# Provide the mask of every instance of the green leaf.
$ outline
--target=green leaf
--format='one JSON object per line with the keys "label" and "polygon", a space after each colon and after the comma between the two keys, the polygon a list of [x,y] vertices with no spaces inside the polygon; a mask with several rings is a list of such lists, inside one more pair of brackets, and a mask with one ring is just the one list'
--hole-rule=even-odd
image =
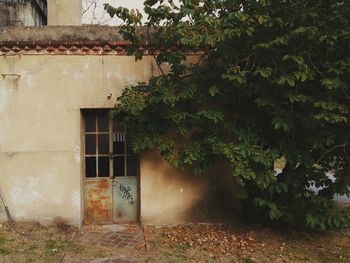
{"label": "green leaf", "polygon": [[[148,74],[134,73],[145,82],[125,88],[117,100],[113,115],[123,120],[123,124],[134,142],[133,147],[138,151],[157,150],[170,165],[196,173],[205,173],[209,168],[211,177],[220,178],[233,173],[234,194],[245,199],[241,201],[242,214],[261,222],[320,230],[341,228],[350,224],[350,216],[334,204],[332,197],[336,194],[346,194],[349,171],[348,159],[350,96],[349,80],[350,72],[350,54],[347,48],[350,42],[349,19],[350,1],[341,1],[335,4],[331,1],[303,1],[297,5],[295,1],[247,1],[238,7],[231,1],[181,1],[177,4],[167,1],[148,0],[144,2],[146,15],[144,27],[140,27],[143,21],[139,12],[106,4],[105,9],[111,15],[122,19],[123,23],[119,26],[117,39],[123,38],[131,43],[127,48],[127,52],[139,61],[146,53],[152,55],[139,65],[124,65],[130,67],[152,67],[153,78],[147,79]],[[273,171],[275,160],[281,156],[285,157],[284,169],[278,175]],[[323,190],[316,194],[310,190],[310,185],[323,186]],[[334,172],[335,182],[329,180],[325,175],[329,170]]]}

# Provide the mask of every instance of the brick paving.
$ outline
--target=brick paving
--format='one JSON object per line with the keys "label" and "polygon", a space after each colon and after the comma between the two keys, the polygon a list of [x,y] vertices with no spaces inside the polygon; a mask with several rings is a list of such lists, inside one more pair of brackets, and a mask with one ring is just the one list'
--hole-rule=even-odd
{"label": "brick paving", "polygon": [[[94,245],[106,247],[125,248],[132,248],[145,249],[145,241],[144,234],[142,229],[139,225],[133,224],[127,225],[115,225],[93,226],[84,226],[81,231],[81,233],[77,240],[82,244]],[[105,261],[108,262],[120,262],[118,261]]]}
{"label": "brick paving", "polygon": [[124,258],[113,258],[111,259],[99,259],[86,262],[87,261],[80,261],[74,263],[142,263],[139,261],[137,261]]}

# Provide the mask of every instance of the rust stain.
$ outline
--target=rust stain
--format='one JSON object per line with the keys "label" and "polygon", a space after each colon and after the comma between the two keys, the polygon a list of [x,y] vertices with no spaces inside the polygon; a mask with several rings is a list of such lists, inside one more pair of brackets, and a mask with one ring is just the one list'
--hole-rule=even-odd
{"label": "rust stain", "polygon": [[107,180],[85,181],[86,195],[86,205],[85,216],[84,221],[89,222],[110,222],[112,219],[112,192],[111,188],[112,186],[111,182],[107,178]]}
{"label": "rust stain", "polygon": [[99,184],[100,189],[108,189],[110,186],[109,182],[106,180],[100,180],[99,183],[100,181],[100,186]]}

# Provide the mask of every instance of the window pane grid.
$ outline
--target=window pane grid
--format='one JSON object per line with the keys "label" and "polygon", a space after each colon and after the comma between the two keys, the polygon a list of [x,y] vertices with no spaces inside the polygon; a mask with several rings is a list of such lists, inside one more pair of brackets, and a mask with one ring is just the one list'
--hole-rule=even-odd
{"label": "window pane grid", "polygon": [[[90,179],[93,178],[97,179],[101,178],[121,176],[124,177],[133,177],[138,175],[138,156],[130,153],[130,148],[128,137],[125,131],[123,131],[117,123],[115,119],[109,119],[107,114],[103,115],[99,112],[90,113],[90,112],[85,120],[84,139],[85,137],[85,158],[86,166],[85,177]],[[89,145],[87,145],[86,138],[89,138]],[[95,142],[94,146],[91,145]],[[89,130],[86,130],[87,126]],[[92,162],[95,163],[93,166]]]}
{"label": "window pane grid", "polygon": [[[97,132],[84,132],[84,134],[97,134]],[[109,132],[98,132],[98,134],[102,134],[109,135]]]}
{"label": "window pane grid", "polygon": [[110,155],[108,154],[103,154],[93,155],[87,154],[89,155],[85,155],[85,157],[110,157]]}
{"label": "window pane grid", "polygon": [[[90,144],[94,142],[95,146],[89,145],[89,151],[87,150],[85,152],[85,160],[87,163],[89,158],[95,161],[95,165],[90,164],[88,167],[95,168],[95,172],[90,171],[89,177],[93,177],[90,175],[95,174],[95,178],[104,177],[110,177],[109,169],[105,169],[106,164],[109,164],[109,158],[108,149],[106,149],[106,141],[107,143],[107,148],[109,148],[108,144],[110,140],[99,136],[100,135],[107,135],[109,139],[109,135],[109,132],[106,132],[107,127],[98,127],[102,125],[106,126],[104,121],[100,114],[94,113],[89,115],[85,120],[85,130],[84,132],[85,136],[85,140],[90,136]],[[87,149],[87,141],[85,141],[85,148]],[[105,153],[101,154],[98,152],[102,151]],[[86,131],[86,127],[88,127],[89,131]],[[86,177],[88,175],[86,170]],[[86,167],[87,170],[87,164]]]}
{"label": "window pane grid", "polygon": [[[125,156],[136,156],[138,155],[132,154],[113,154],[112,157]],[[109,156],[111,156],[110,154]]]}

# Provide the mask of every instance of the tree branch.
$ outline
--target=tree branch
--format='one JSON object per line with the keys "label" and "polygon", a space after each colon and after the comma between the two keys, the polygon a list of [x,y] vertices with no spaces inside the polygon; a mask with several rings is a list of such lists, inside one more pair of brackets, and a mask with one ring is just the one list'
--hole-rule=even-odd
{"label": "tree branch", "polygon": [[327,155],[331,152],[339,148],[345,147],[344,148],[347,146],[347,143],[343,143],[345,144],[337,145],[328,150],[323,154],[322,155],[318,160],[317,163],[318,165],[320,161]]}
{"label": "tree branch", "polygon": [[[154,60],[155,61],[158,68],[163,76],[165,76],[165,74],[162,68],[161,67],[160,63],[158,62],[156,57],[154,53],[155,52],[150,51],[152,52],[152,56]],[[149,29],[147,31],[148,44],[150,45],[151,39]]]}

